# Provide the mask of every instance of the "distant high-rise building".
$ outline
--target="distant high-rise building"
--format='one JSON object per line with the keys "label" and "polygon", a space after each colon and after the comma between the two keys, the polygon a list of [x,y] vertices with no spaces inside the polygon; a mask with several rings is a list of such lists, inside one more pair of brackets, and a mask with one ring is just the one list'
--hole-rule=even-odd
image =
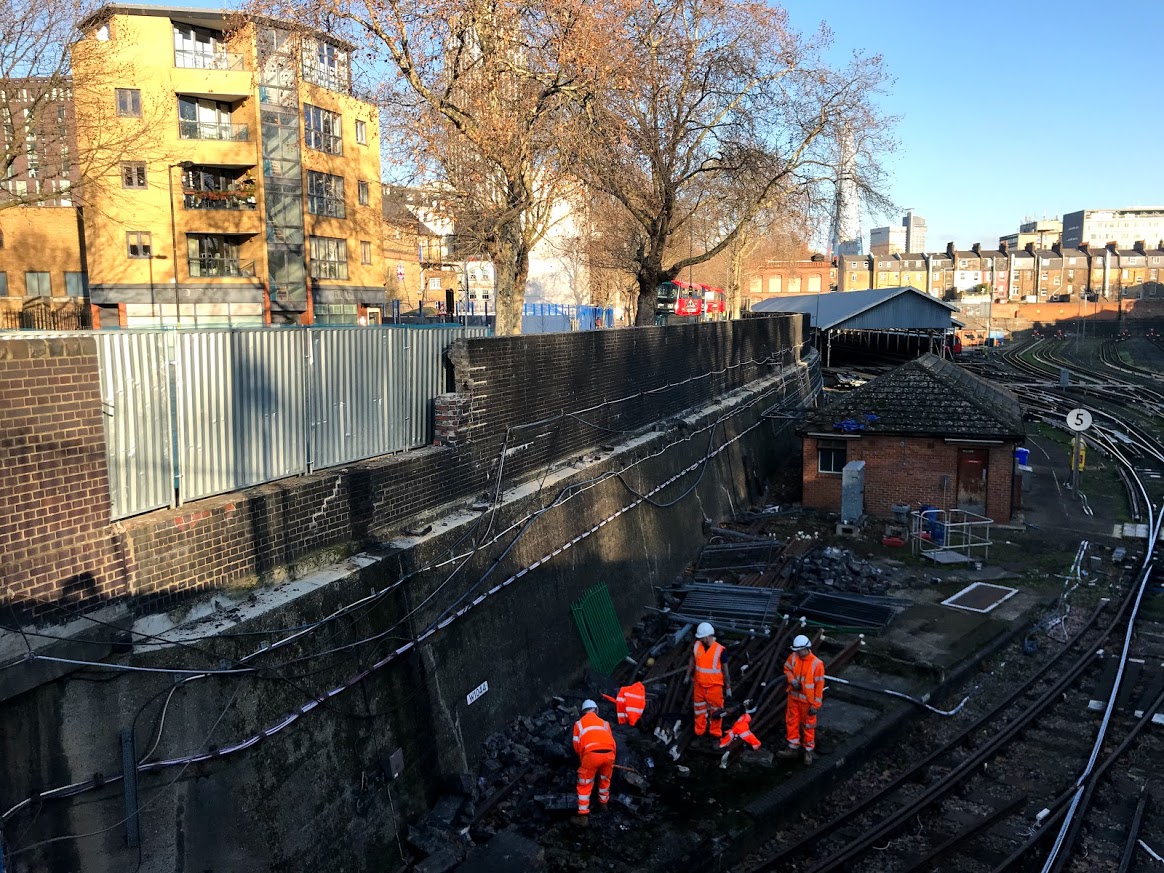
{"label": "distant high-rise building", "polygon": [[877,255],[889,255],[903,253],[921,253],[925,251],[926,227],[925,219],[908,209],[900,226],[890,226],[872,229],[870,233],[870,253]]}
{"label": "distant high-rise building", "polygon": [[1064,215],[1062,225],[1062,243],[1064,247],[1076,247],[1083,244],[1099,248],[1113,241],[1119,249],[1132,249],[1137,241],[1146,241],[1154,246],[1164,239],[1164,207],[1134,207],[1104,210],[1082,210]]}
{"label": "distant high-rise building", "polygon": [[1000,237],[1000,245],[1005,244],[1009,252],[1024,249],[1028,243],[1034,243],[1037,249],[1048,249],[1053,245],[1062,242],[1063,223],[1058,218],[1052,219],[1027,220],[1020,224],[1019,232]]}
{"label": "distant high-rise building", "polygon": [[862,254],[862,236],[860,227],[858,190],[855,178],[855,156],[852,135],[845,135],[842,140],[830,237],[830,249],[833,256]]}
{"label": "distant high-rise building", "polygon": [[927,231],[925,219],[918,215],[917,216],[911,208],[902,219],[902,224],[906,232],[905,253],[925,253],[926,235]]}

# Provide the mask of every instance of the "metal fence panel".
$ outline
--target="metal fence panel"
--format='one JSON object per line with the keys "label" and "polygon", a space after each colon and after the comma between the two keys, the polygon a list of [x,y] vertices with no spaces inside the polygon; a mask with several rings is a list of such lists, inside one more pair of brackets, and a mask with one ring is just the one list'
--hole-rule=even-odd
{"label": "metal fence panel", "polygon": [[168,369],[167,336],[161,332],[97,332],[96,337],[98,351],[109,485],[113,519],[119,519],[174,504],[175,492],[170,385]]}
{"label": "metal fence panel", "polygon": [[372,329],[327,329],[311,331],[310,414],[310,468],[316,470],[429,444],[432,439],[431,405],[434,397],[445,390],[444,350],[458,337],[487,335],[486,328],[440,327],[422,329],[384,327]]}
{"label": "metal fence panel", "polygon": [[306,472],[305,397],[305,337],[301,331],[227,329],[176,332],[176,393],[180,495],[184,502]]}

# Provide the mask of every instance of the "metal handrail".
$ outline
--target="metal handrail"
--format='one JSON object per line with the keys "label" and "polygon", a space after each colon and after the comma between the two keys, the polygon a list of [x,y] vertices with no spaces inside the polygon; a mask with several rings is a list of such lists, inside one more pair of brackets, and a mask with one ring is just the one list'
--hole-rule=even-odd
{"label": "metal handrail", "polygon": [[253,210],[257,208],[257,199],[253,189],[249,191],[235,190],[207,190],[185,189],[183,193],[183,204],[185,209],[244,210]]}
{"label": "metal handrail", "polygon": [[192,278],[205,277],[218,277],[251,278],[255,276],[255,261],[206,256],[202,257],[192,257],[188,259],[189,273]]}
{"label": "metal handrail", "polygon": [[206,51],[190,49],[175,49],[174,55],[175,59],[174,64],[176,68],[212,70],[224,70],[241,71],[245,69],[245,63],[243,55],[222,50],[214,51]]}
{"label": "metal handrail", "polygon": [[181,139],[194,140],[249,141],[249,127],[245,124],[234,124],[227,122],[209,122],[201,121],[179,120],[179,134]]}

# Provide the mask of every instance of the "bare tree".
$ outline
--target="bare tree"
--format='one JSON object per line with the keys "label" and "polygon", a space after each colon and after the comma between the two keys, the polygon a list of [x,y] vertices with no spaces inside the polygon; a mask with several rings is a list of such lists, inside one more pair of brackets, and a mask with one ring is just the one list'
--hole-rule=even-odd
{"label": "bare tree", "polygon": [[[140,152],[144,143],[158,139],[150,106],[129,107],[142,117],[141,125],[119,125],[109,82],[133,79],[102,59],[97,49],[79,44],[79,25],[96,8],[86,0],[0,0],[0,208],[55,203],[65,205],[83,196],[85,183],[118,174],[121,161]],[[76,51],[88,51],[85,79],[76,82],[71,75]]]}
{"label": "bare tree", "polygon": [[[790,203],[803,213],[823,209],[836,174],[841,141],[847,136],[857,160],[853,173],[860,188],[876,199],[883,179],[878,156],[893,145],[887,134],[888,123],[870,103],[870,94],[886,81],[880,58],[855,56],[843,69],[832,69],[820,56],[832,37],[824,27],[809,39],[792,30],[784,10],[746,0],[643,0],[624,22],[626,68],[611,87],[587,103],[581,140],[589,145],[577,169],[587,182],[618,200],[633,219],[639,325],[654,322],[657,285],[726,251],[762,210]],[[731,221],[709,223],[716,230],[696,252],[689,242],[709,204],[726,195],[732,199]]]}
{"label": "bare tree", "polygon": [[269,10],[316,28],[322,25],[362,46],[372,62],[386,62],[394,73],[377,97],[383,105],[412,111],[407,132],[414,168],[437,166],[457,211],[457,236],[466,253],[486,255],[494,262],[497,280],[497,333],[518,334],[530,250],[546,229],[551,201],[560,193],[560,122],[564,107],[586,90],[593,71],[608,63],[609,52],[598,50],[596,42],[611,30],[602,24],[603,9],[582,0],[491,0],[452,0],[435,10],[427,0],[326,0],[307,6],[287,0],[269,0]]}

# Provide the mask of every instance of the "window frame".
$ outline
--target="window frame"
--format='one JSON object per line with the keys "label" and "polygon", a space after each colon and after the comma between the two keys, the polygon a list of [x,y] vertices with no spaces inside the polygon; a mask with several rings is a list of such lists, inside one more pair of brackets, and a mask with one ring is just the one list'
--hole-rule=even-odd
{"label": "window frame", "polygon": [[361,265],[371,265],[373,256],[371,241],[362,240],[360,241]]}
{"label": "window frame", "polygon": [[343,177],[315,170],[307,170],[307,212],[312,215],[342,219],[346,218],[346,203]]}
{"label": "window frame", "polygon": [[[311,278],[330,280],[348,280],[347,242],[346,238],[339,238],[311,235],[309,239],[309,274]],[[324,257],[333,253],[336,257]],[[332,265],[325,270],[323,265]]]}
{"label": "window frame", "polygon": [[370,183],[366,180],[358,180],[357,186],[358,204],[362,206],[366,206],[370,205]]}
{"label": "window frame", "polygon": [[[118,117],[134,117],[138,118],[142,117],[141,100],[141,90],[134,88],[115,88],[115,95],[116,113]],[[123,107],[123,95],[125,95],[129,103]]]}
{"label": "window frame", "polygon": [[367,145],[367,125],[366,121],[357,119],[355,122],[355,133],[356,143],[360,145]]}
{"label": "window frame", "polygon": [[[90,296],[87,271],[65,271],[64,275],[66,296],[72,298],[87,298]],[[71,277],[76,277],[73,283],[69,283]],[[79,284],[79,290],[75,287]],[[78,293],[71,293],[75,290]]]}
{"label": "window frame", "polygon": [[[147,164],[145,161],[121,161],[120,166],[122,188],[126,190],[144,190],[148,188]],[[137,184],[126,184],[129,179],[128,173],[133,172],[134,170],[136,178],[131,180]]]}
{"label": "window frame", "polygon": [[[52,297],[52,281],[51,272],[39,270],[25,271],[25,297],[36,297],[41,296],[48,297]],[[37,280],[38,291],[34,293],[31,288],[30,277],[44,277],[43,281],[46,287],[43,294],[39,289],[41,280]]]}
{"label": "window frame", "polygon": [[[153,258],[152,247],[152,232],[146,231],[126,231],[126,250],[128,259],[141,260],[143,259],[147,260]],[[135,244],[132,240],[136,237],[136,248],[145,253],[135,254],[131,253]]]}
{"label": "window frame", "polygon": [[308,103],[303,103],[303,136],[306,147],[327,154],[343,156],[342,129],[342,114]]}
{"label": "window frame", "polygon": [[[847,462],[847,451],[848,441],[832,439],[817,439],[817,472],[826,475],[839,475],[843,472],[843,468]],[[840,452],[841,462],[838,469],[825,469],[824,462],[827,454],[832,463],[830,466],[835,466],[837,452]]]}

